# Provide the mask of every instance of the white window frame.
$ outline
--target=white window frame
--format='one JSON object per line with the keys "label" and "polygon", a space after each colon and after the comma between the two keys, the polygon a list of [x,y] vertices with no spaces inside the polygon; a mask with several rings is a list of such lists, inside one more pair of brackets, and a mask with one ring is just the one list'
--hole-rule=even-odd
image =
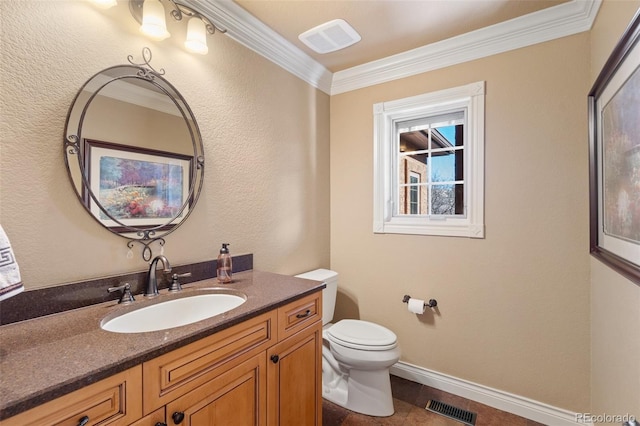
{"label": "white window frame", "polygon": [[[485,82],[481,81],[462,86],[392,101],[378,103],[373,105],[374,123],[374,180],[373,233],[390,233],[484,238],[484,126]],[[396,132],[396,123],[461,110],[466,111],[466,122],[464,126],[464,182],[465,188],[464,215],[454,216],[430,215],[395,215],[395,193],[398,185],[396,173],[399,149],[399,138]]]}

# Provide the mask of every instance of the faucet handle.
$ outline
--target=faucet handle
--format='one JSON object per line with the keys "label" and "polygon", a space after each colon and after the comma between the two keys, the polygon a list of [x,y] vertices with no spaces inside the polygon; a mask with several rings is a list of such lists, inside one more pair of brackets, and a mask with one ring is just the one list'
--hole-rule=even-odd
{"label": "faucet handle", "polygon": [[171,292],[177,292],[182,290],[182,287],[178,280],[178,278],[186,277],[190,277],[192,275],[191,271],[186,273],[180,274],[174,273],[172,276],[172,281],[168,291]]}
{"label": "faucet handle", "polygon": [[131,303],[136,300],[131,292],[131,287],[129,283],[126,283],[120,286],[108,288],[108,292],[111,293],[118,291],[122,291],[121,296],[117,304],[127,304]]}

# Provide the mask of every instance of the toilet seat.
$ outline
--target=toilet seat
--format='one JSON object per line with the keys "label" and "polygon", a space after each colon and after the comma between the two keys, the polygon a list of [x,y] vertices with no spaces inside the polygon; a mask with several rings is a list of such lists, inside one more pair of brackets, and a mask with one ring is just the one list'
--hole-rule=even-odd
{"label": "toilet seat", "polygon": [[366,321],[345,319],[338,322],[326,330],[325,335],[332,342],[348,348],[367,351],[383,351],[392,349],[397,346],[397,336],[390,330],[380,325]]}

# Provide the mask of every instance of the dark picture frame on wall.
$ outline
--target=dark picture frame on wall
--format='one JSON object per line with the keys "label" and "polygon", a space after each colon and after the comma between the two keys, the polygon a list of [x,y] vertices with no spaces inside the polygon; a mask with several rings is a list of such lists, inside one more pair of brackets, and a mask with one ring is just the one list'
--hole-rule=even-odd
{"label": "dark picture frame on wall", "polygon": [[[193,166],[193,156],[87,139],[85,139],[84,149],[90,189],[101,205],[96,204],[88,193],[84,193],[84,201],[97,219],[105,226],[117,232],[132,232],[131,228],[163,230],[171,229],[185,218],[190,206],[189,189],[191,173]],[[107,211],[117,222],[109,218],[103,211]]]}
{"label": "dark picture frame on wall", "polygon": [[589,122],[590,250],[592,255],[640,286],[640,42],[640,13],[639,9],[611,54],[595,82],[588,96]]}

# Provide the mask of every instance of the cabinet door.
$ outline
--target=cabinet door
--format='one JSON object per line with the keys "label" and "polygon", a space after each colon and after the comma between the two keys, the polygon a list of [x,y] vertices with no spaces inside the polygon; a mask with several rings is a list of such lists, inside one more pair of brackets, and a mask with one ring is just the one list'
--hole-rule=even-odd
{"label": "cabinet door", "polygon": [[320,321],[269,349],[267,353],[267,396],[268,424],[274,426],[322,426],[321,365],[322,325]]}
{"label": "cabinet door", "polygon": [[167,425],[193,426],[249,426],[264,425],[266,416],[266,377],[264,352],[254,357],[170,403],[166,405]]}

